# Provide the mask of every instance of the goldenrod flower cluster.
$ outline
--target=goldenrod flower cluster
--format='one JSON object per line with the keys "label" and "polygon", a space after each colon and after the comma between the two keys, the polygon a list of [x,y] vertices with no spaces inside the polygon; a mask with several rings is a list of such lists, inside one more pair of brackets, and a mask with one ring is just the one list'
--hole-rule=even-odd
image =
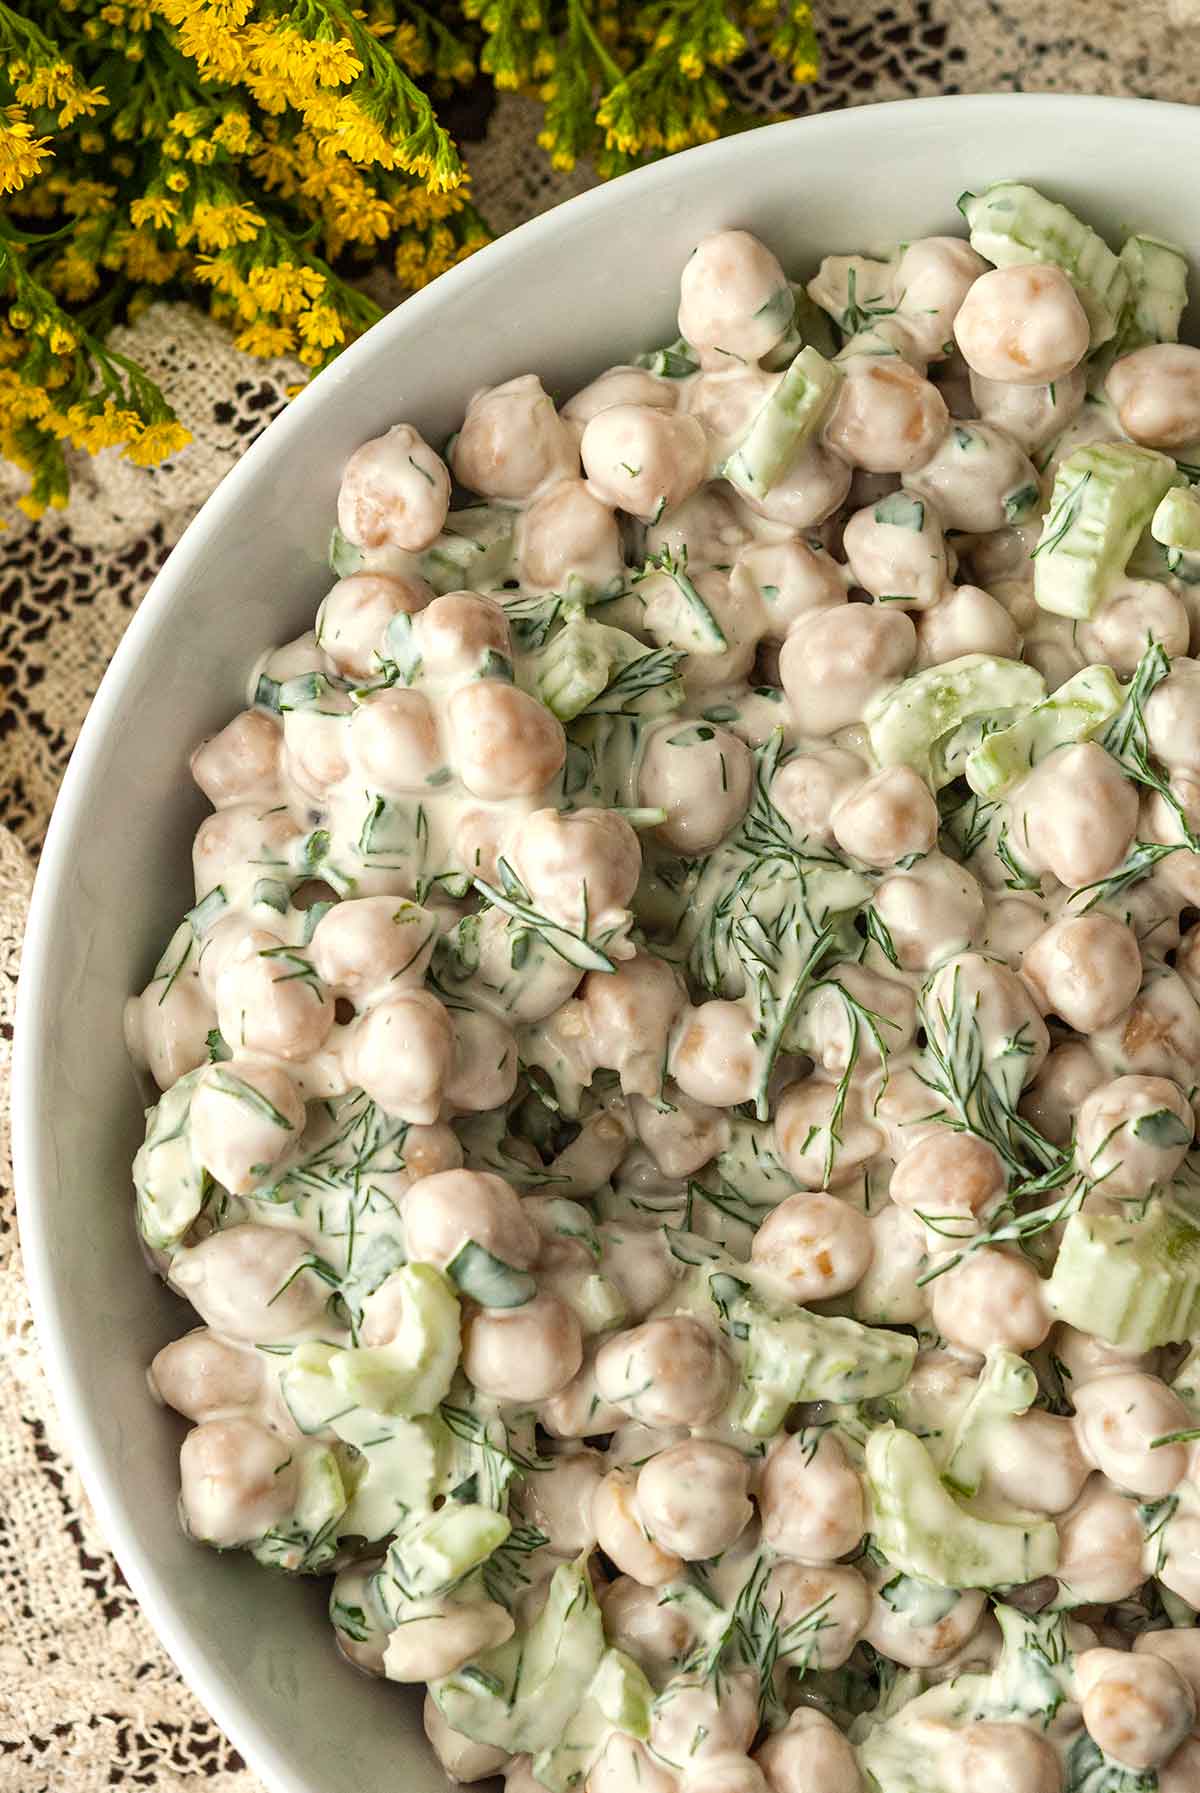
{"label": "goldenrod flower cluster", "polygon": [[809,5],[760,0],[461,0],[456,6],[403,0],[22,0],[19,10],[0,1],[0,453],[29,474],[22,506],[32,517],[68,499],[68,447],[90,452],[111,447],[147,467],[183,450],[190,435],[156,384],[105,341],[113,324],[134,317],[155,296],[201,295],[248,355],[294,355],[315,372],[380,315],[354,276],[385,255],[406,288],[425,284],[487,240],[456,144],[437,116],[437,103],[482,72],[498,86],[539,96],[545,106],[541,143],[560,168],[589,155],[603,175],[713,136],[735,123],[722,77],[753,34],[805,80],[815,72],[816,48]]}

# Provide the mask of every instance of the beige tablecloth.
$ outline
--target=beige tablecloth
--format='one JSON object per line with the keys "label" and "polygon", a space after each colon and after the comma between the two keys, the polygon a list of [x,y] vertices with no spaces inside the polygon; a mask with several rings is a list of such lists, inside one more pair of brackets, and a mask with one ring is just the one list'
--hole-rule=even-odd
{"label": "beige tablecloth", "polygon": [[[0,1793],[133,1793],[260,1793],[258,1782],[182,1685],[105,1549],[64,1446],[40,1366],[22,1281],[9,1186],[4,1092],[20,941],[35,859],[64,766],[99,678],[148,581],[189,518],[259,429],[281,407],[294,367],[235,356],[224,334],[182,305],[151,307],[122,345],[151,367],[195,432],[196,442],[175,464],[148,475],[110,455],[81,469],[71,511],[0,538],[0,1352]],[[742,76],[746,104],[802,112],[896,97],[988,90],[1059,90],[1200,100],[1200,0],[842,0],[817,4],[826,58],[822,82],[801,94],[763,57]],[[496,229],[506,229],[591,183],[587,170],[552,177],[533,143],[538,109],[511,97],[496,107],[484,143],[469,151],[479,204]]]}

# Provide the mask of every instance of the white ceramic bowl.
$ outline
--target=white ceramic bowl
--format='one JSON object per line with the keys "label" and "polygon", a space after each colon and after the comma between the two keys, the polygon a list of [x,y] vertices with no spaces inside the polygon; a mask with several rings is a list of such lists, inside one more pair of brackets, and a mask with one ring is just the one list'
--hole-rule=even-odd
{"label": "white ceramic bowl", "polygon": [[184,1675],[273,1793],[424,1793],[445,1784],[422,1735],[417,1694],[363,1678],[338,1660],[324,1611],[327,1583],[290,1583],[239,1555],[219,1556],[188,1544],[175,1523],[179,1423],[149,1402],[143,1370],[153,1351],[187,1324],[184,1309],[149,1276],[134,1237],[129,1165],[141,1132],[139,1105],[121,1041],[122,1001],[145,981],[163,941],[190,899],[189,844],[203,809],[186,773],[190,747],[239,708],[248,665],[261,650],[306,628],[330,579],[324,560],[342,462],[358,444],[403,418],[442,440],[475,388],[532,368],[564,396],[603,367],[673,336],[679,270],[702,232],[736,224],[761,234],[793,274],[811,272],[820,253],[883,247],[902,237],[959,230],[958,192],[1007,176],[1037,181],[1116,239],[1133,227],[1200,246],[1200,187],[1182,177],[1200,151],[1200,110],[1141,102],[1054,96],[988,96],[881,105],[775,126],[693,151],[585,195],[518,230],[416,295],[340,359],[254,445],[195,520],[153,584],[110,667],[79,740],[58,802],[36,890],[21,979],[14,1100],[20,1221],[39,1335],[68,1435],[101,1523],[137,1595]]}

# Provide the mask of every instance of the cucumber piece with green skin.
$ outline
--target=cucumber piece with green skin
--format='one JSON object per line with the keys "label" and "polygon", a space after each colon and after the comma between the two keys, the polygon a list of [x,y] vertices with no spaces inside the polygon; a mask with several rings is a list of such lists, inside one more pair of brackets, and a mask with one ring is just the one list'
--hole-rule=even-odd
{"label": "cucumber piece with green skin", "polygon": [[606,1651],[602,1621],[583,1557],[555,1571],[545,1605],[528,1628],[449,1675],[430,1682],[429,1693],[448,1724],[463,1735],[511,1752],[538,1755],[553,1750],[586,1698]]}
{"label": "cucumber piece with green skin", "polygon": [[509,1517],[493,1508],[453,1499],[404,1530],[389,1546],[380,1585],[380,1599],[394,1617],[407,1602],[438,1598],[482,1564],[508,1537],[512,1529]]}
{"label": "cucumber piece with green skin", "polygon": [[540,1752],[533,1761],[534,1777],[552,1793],[562,1793],[579,1786],[602,1751],[614,1729],[642,1741],[648,1738],[654,1691],[640,1667],[621,1650],[607,1649],[577,1711],[569,1718],[560,1740]]}
{"label": "cucumber piece with green skin", "polygon": [[1109,666],[1089,665],[1059,686],[1055,692],[1007,726],[986,736],[967,756],[964,770],[969,787],[982,798],[992,800],[1007,795],[1031,770],[1057,748],[1094,738],[1120,710],[1126,693]]}
{"label": "cucumber piece with green skin", "polygon": [[[389,1288],[398,1299],[400,1318],[394,1337],[385,1345],[351,1348],[321,1347],[329,1353],[324,1369],[347,1403],[381,1415],[418,1416],[433,1413],[448,1392],[459,1358],[459,1302],[449,1280],[432,1266],[418,1263],[405,1265],[392,1271],[380,1288]],[[305,1367],[317,1368],[310,1349],[303,1346]]]}
{"label": "cucumber piece with green skin", "polygon": [[997,267],[1035,263],[1056,265],[1070,278],[1089,320],[1092,350],[1114,337],[1129,295],[1129,272],[1100,236],[1059,203],[1050,200],[1030,185],[1006,180],[990,186],[981,194],[963,193],[958,203],[969,225],[971,247]]}
{"label": "cucumber piece with green skin", "polygon": [[806,442],[821,428],[835,401],[843,373],[811,346],[797,354],[778,384],[755,417],[744,439],[727,459],[722,469],[723,477],[748,496],[758,499],[765,497]]}
{"label": "cucumber piece with green skin", "polygon": [[511,1309],[527,1304],[537,1293],[536,1279],[527,1272],[515,1268],[503,1262],[474,1241],[467,1241],[447,1266],[447,1274],[462,1292],[483,1307],[498,1309]]}
{"label": "cucumber piece with green skin", "polygon": [[1188,1339],[1200,1329],[1200,1228],[1159,1198],[1142,1220],[1127,1220],[1118,1215],[1076,1213],[1068,1221],[1045,1295],[1056,1316],[1115,1345],[1141,1351]]}
{"label": "cucumber piece with green skin", "polygon": [[1168,491],[1157,507],[1150,522],[1150,533],[1154,540],[1169,549],[1190,553],[1200,553],[1200,492],[1189,486],[1177,486]]}
{"label": "cucumber piece with green skin", "polygon": [[995,1425],[1025,1412],[1034,1404],[1038,1391],[1037,1375],[1024,1359],[1007,1350],[998,1350],[989,1354],[975,1390],[955,1429],[955,1437],[942,1479],[953,1492],[965,1498],[972,1498],[979,1492]]}
{"label": "cucumber piece with green skin", "polygon": [[1097,614],[1122,576],[1159,503],[1178,477],[1174,462],[1163,454],[1128,443],[1089,443],[1071,451],[1058,468],[1039,543],[1034,550],[1034,596],[1039,607],[1054,614],[1085,620]]}
{"label": "cucumber piece with green skin", "polygon": [[1123,245],[1119,258],[1129,280],[1129,294],[1118,338],[1118,353],[1124,354],[1151,343],[1178,341],[1180,320],[1188,302],[1188,261],[1182,250],[1162,240],[1144,235],[1134,235]]}
{"label": "cucumber piece with green skin", "polygon": [[205,1171],[193,1158],[190,1137],[190,1105],[197,1084],[204,1075],[205,1066],[184,1075],[164,1093],[155,1107],[147,1111],[146,1139],[134,1158],[133,1169],[138,1229],[147,1246],[156,1251],[169,1251],[178,1245],[202,1209],[208,1184]]}
{"label": "cucumber piece with green skin", "polygon": [[415,558],[417,570],[438,595],[462,589],[486,592],[498,586],[511,574],[514,563],[516,512],[498,506],[476,505],[449,514],[443,531],[431,546]]}
{"label": "cucumber piece with green skin", "polygon": [[1031,1515],[1004,1521],[982,1519],[959,1505],[944,1486],[924,1445],[912,1434],[892,1427],[873,1432],[866,1446],[865,1467],[875,1515],[874,1532],[877,1545],[900,1571],[951,1587],[988,1589],[1020,1584],[1053,1573],[1058,1561],[1058,1533],[1052,1521]]}
{"label": "cucumber piece with green skin", "polygon": [[1044,679],[1034,668],[1019,662],[985,654],[970,654],[914,674],[876,696],[866,708],[864,720],[873,754],[880,767],[907,765],[936,787],[952,781],[959,771],[954,757],[937,752],[939,745],[973,717],[1032,708],[1046,697]]}
{"label": "cucumber piece with green skin", "polygon": [[788,1409],[798,1401],[859,1401],[894,1392],[907,1380],[916,1352],[916,1341],[906,1335],[866,1326],[849,1318],[813,1314],[799,1307],[773,1308],[752,1293],[747,1282],[720,1270],[707,1277],[709,1296],[721,1317],[740,1370],[742,1388],[736,1400],[736,1424],[755,1437],[767,1437],[778,1430]]}

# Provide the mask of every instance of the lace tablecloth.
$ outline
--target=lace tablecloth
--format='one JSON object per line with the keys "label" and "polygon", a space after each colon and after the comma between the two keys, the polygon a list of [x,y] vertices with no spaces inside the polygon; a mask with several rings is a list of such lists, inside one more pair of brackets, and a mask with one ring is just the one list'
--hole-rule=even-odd
{"label": "lace tablecloth", "polygon": [[[0,543],[0,1352],[0,1793],[93,1793],[112,1788],[168,1793],[261,1793],[260,1785],[176,1676],[100,1538],[63,1443],[39,1362],[23,1284],[10,1196],[4,1087],[22,926],[36,857],[61,774],[94,690],[129,617],[173,540],[250,440],[280,407],[297,369],[287,361],[253,362],[234,353],[225,334],[183,305],[155,305],[117,343],[150,367],[195,432],[195,443],[175,463],[146,474],[109,455],[80,469],[71,511],[13,531]],[[818,85],[801,93],[765,58],[749,61],[741,77],[746,105],[803,112],[896,97],[988,90],[1053,89],[1199,101],[1198,0],[907,0],[818,6],[826,68]],[[508,97],[493,112],[483,144],[468,147],[479,205],[496,230],[506,229],[591,183],[587,170],[554,176],[533,143],[538,109]]]}

